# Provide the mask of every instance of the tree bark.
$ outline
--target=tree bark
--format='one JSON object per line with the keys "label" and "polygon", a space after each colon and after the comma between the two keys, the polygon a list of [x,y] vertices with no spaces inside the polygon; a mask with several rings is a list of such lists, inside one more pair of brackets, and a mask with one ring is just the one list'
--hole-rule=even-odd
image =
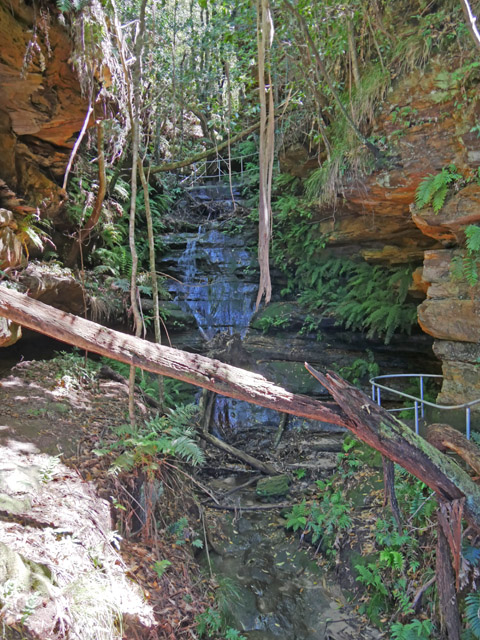
{"label": "tree bark", "polygon": [[[148,181],[145,175],[143,164],[140,157],[138,159],[138,168],[143,190],[147,228],[147,232],[149,251],[149,264],[153,303],[153,317],[155,342],[161,344],[161,337],[160,310],[159,300],[158,281],[156,269],[155,240],[153,225],[153,218],[150,203],[150,199],[148,187]],[[160,404],[163,408],[165,397],[164,382],[163,377],[159,375],[157,380],[158,384],[158,395]]]}
{"label": "tree bark", "polygon": [[480,448],[473,441],[469,440],[457,430],[445,424],[433,424],[428,426],[426,438],[429,442],[442,452],[446,452],[447,450],[451,450],[463,459],[473,470],[478,475],[480,475]]}
{"label": "tree bark", "polygon": [[257,0],[257,36],[260,118],[259,173],[259,225],[258,258],[260,270],[260,277],[259,288],[256,301],[256,309],[257,311],[264,296],[266,305],[270,302],[272,290],[270,274],[269,257],[272,226],[271,196],[272,176],[274,157],[274,110],[273,89],[270,70],[270,49],[273,37],[273,23],[268,0]]}
{"label": "tree bark", "polygon": [[202,356],[185,352],[118,332],[82,318],[60,311],[13,290],[0,287],[0,315],[22,325],[83,349],[159,374],[178,379],[223,395],[256,404],[282,412],[344,426],[348,419],[334,403],[324,403],[306,396],[291,393],[260,375]]}
{"label": "tree bark", "polygon": [[437,578],[437,587],[439,599],[439,608],[442,627],[445,629],[448,640],[460,640],[460,619],[457,599],[455,587],[455,580],[450,557],[448,542],[442,527],[439,521],[437,528],[436,576]]}

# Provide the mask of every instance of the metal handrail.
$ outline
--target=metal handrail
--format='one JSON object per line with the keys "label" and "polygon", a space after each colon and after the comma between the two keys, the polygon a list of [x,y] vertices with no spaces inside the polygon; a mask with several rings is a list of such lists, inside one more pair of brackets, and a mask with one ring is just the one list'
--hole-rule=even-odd
{"label": "metal handrail", "polygon": [[[230,158],[230,163],[233,161],[240,161],[240,171],[231,172],[222,169],[222,164],[228,163],[228,157],[225,158],[219,154],[215,160],[206,160],[192,165],[193,170],[189,174],[182,177],[180,184],[190,183],[191,186],[201,180],[220,180],[224,177],[229,175],[234,176],[242,176],[247,173],[258,172],[258,167],[253,167],[247,168],[249,158],[258,158],[258,153],[247,154],[247,155]],[[217,172],[213,175],[207,175],[207,168],[213,165],[217,167]]]}
{"label": "metal handrail", "polygon": [[[380,389],[385,390],[414,401],[414,406],[388,410],[392,412],[414,409],[415,413],[415,430],[418,435],[419,431],[419,406],[421,413],[421,417],[424,417],[424,407],[425,405],[442,410],[466,409],[466,437],[470,440],[471,430],[471,407],[480,403],[480,398],[472,401],[456,405],[441,405],[428,401],[424,399],[424,389],[423,380],[426,378],[432,378],[443,379],[443,376],[439,374],[392,374],[373,377],[369,382],[372,386],[372,399],[381,407],[381,396]],[[420,398],[412,395],[378,383],[377,380],[384,379],[392,379],[395,378],[412,378],[420,380]]]}

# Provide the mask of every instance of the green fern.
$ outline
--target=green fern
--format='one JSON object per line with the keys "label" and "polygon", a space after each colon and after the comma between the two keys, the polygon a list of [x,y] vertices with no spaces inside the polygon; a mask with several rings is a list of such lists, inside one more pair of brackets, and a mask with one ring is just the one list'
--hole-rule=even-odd
{"label": "green fern", "polygon": [[126,471],[139,467],[150,473],[154,474],[161,466],[162,461],[167,457],[177,458],[195,466],[203,464],[205,460],[204,453],[194,440],[195,434],[192,424],[194,417],[199,409],[194,405],[178,406],[168,415],[155,418],[141,426],[136,427],[126,424],[116,428],[115,433],[119,438],[115,443],[94,451],[98,455],[103,455],[118,450],[122,450],[113,463],[112,472]]}
{"label": "green fern", "polygon": [[465,229],[465,244],[466,250],[462,255],[454,257],[452,261],[452,276],[457,279],[466,281],[470,287],[474,287],[478,285],[480,280],[480,228],[476,225],[468,225]]}
{"label": "green fern", "polygon": [[420,209],[431,204],[435,213],[439,212],[443,206],[448,192],[448,188],[452,183],[462,179],[462,175],[458,173],[455,165],[450,165],[437,174],[430,174],[423,179],[417,189],[415,197],[416,205]]}
{"label": "green fern", "polygon": [[84,8],[90,4],[91,0],[57,0],[57,8],[63,13],[67,13],[72,11],[77,12],[81,11]]}
{"label": "green fern", "polygon": [[466,247],[469,253],[473,254],[480,253],[480,227],[472,224],[466,227],[465,229],[466,243]]}
{"label": "green fern", "polygon": [[98,249],[93,253],[92,258],[96,261],[102,262],[94,268],[95,273],[109,273],[114,276],[130,276],[132,265],[132,258],[129,251],[125,246],[117,245],[110,248],[102,248]]}
{"label": "green fern", "polygon": [[307,520],[307,516],[309,512],[309,507],[304,499],[301,503],[293,506],[292,510],[287,516],[287,521],[285,525],[287,529],[291,528],[293,531],[297,531],[298,529],[302,529],[306,526]]}
{"label": "green fern", "polygon": [[392,640],[427,640],[432,637],[433,626],[430,620],[425,620],[421,621],[415,618],[411,623],[405,624],[399,622],[393,623],[390,630]]}
{"label": "green fern", "polygon": [[480,593],[478,592],[467,594],[465,601],[466,605],[465,614],[470,632],[473,634],[474,638],[480,638]]}

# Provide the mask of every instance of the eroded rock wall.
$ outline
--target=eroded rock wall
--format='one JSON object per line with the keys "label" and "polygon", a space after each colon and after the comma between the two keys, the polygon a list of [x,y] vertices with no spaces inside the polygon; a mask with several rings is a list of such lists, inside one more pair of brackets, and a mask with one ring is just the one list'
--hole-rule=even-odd
{"label": "eroded rock wall", "polygon": [[[478,75],[458,72],[466,62],[460,59],[445,60],[437,57],[427,67],[397,81],[383,103],[371,135],[384,154],[370,174],[352,177],[341,185],[335,207],[324,206],[317,212],[318,228],[328,242],[328,247],[339,256],[361,256],[369,262],[394,265],[409,264],[418,267],[414,272],[415,289],[420,297],[419,320],[422,330],[435,338],[434,352],[442,363],[445,378],[439,401],[449,403],[458,403],[480,397],[479,343],[480,339],[480,309],[478,287],[474,289],[452,276],[451,259],[459,253],[464,241],[464,229],[467,224],[480,224],[480,186],[474,181],[480,162],[480,140],[475,128],[480,112],[480,102],[478,98]],[[452,164],[466,178],[470,177],[472,182],[459,191],[452,184],[445,205],[437,215],[429,208],[417,212],[414,206],[416,190],[424,177]],[[286,153],[282,165],[296,175],[305,176],[313,167],[307,155],[295,147],[290,158]],[[421,296],[426,294],[428,298],[421,303]]]}
{"label": "eroded rock wall", "polygon": [[58,12],[54,3],[48,4],[27,3],[20,0],[0,0],[0,114],[0,177],[17,195],[26,199],[27,203],[48,211],[51,215],[57,213],[65,194],[59,186],[74,142],[86,116],[87,106],[81,95],[79,83],[71,63],[72,44],[66,29],[58,23]]}

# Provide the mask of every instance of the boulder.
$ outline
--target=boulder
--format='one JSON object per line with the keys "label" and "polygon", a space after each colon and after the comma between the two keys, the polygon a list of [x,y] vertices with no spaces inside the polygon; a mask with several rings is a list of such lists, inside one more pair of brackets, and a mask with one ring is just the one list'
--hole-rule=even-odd
{"label": "boulder", "polygon": [[[442,361],[443,381],[438,401],[444,404],[459,404],[480,398],[480,305],[475,291],[464,281],[454,277],[452,273],[452,260],[461,254],[458,250],[448,250],[426,251],[423,272],[423,278],[427,287],[427,299],[418,308],[419,323],[423,330],[436,338],[433,348],[435,355]],[[479,413],[480,406],[473,409]]]}

